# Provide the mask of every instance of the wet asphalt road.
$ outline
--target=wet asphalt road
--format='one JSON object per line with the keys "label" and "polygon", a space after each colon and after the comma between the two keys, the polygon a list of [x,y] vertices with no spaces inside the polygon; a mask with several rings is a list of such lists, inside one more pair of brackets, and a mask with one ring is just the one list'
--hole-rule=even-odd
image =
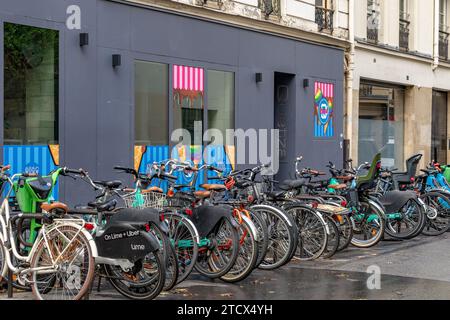
{"label": "wet asphalt road", "polygon": [[[428,299],[433,300],[450,299],[450,233],[437,237],[420,237],[407,241],[385,240],[374,248],[364,249],[350,248],[336,255],[332,259],[309,262],[294,261],[275,271],[256,270],[245,280],[236,284],[228,284],[218,280],[210,280],[194,273],[184,282],[180,284],[170,292],[163,292],[157,299],[193,300],[198,299],[248,299],[269,300],[284,299],[293,300],[324,299],[328,300],[339,299],[363,300],[368,299]],[[370,274],[366,273],[368,266],[377,265],[381,271],[381,288],[373,290],[367,289],[367,281]],[[107,299],[124,299],[103,281],[102,289],[99,293],[95,288],[90,296],[92,300]],[[14,299],[32,299],[31,294],[16,292]],[[2,292],[0,299],[6,299],[6,295]]]}

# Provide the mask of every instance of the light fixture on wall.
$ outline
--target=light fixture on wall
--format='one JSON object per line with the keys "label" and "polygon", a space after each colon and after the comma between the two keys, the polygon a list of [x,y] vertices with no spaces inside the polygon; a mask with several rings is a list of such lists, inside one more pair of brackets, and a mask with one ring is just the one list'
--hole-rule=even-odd
{"label": "light fixture on wall", "polygon": [[121,55],[119,54],[113,54],[112,57],[112,66],[115,68],[121,65]]}
{"label": "light fixture on wall", "polygon": [[255,77],[256,83],[262,82],[262,73],[256,73]]}
{"label": "light fixture on wall", "polygon": [[80,40],[79,38],[80,42],[80,47],[87,46],[89,43],[89,34],[87,33],[80,33]]}
{"label": "light fixture on wall", "polygon": [[310,83],[309,79],[305,78],[304,80],[303,78],[303,86],[304,88],[308,88],[310,84]]}

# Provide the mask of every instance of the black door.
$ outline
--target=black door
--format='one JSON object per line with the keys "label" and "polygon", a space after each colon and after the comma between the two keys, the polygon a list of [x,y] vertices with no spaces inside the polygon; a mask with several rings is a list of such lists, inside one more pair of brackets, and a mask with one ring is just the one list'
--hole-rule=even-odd
{"label": "black door", "polygon": [[294,139],[295,131],[295,75],[275,72],[274,91],[274,128],[279,130],[279,170],[276,179],[280,181],[294,177],[294,161],[296,156],[295,153]]}

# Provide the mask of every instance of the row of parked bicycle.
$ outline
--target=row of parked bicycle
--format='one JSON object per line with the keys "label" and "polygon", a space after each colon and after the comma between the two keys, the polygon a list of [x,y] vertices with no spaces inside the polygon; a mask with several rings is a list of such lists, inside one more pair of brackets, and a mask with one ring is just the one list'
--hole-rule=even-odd
{"label": "row of parked bicycle", "polygon": [[[331,161],[327,166],[332,177],[323,179],[326,173],[308,168],[301,168],[301,156],[295,160],[295,180],[276,181],[265,165],[233,171],[225,176],[219,169],[209,165],[198,167],[190,163],[171,160],[153,164],[149,173],[140,173],[131,168],[115,167],[118,171],[134,176],[134,188],[125,188],[121,181],[94,181],[84,169],[59,168],[46,176],[25,173],[9,175],[9,166],[0,166],[3,202],[0,211],[0,274],[4,282],[21,290],[32,290],[37,299],[81,299],[92,290],[94,277],[107,279],[118,292],[131,299],[154,299],[163,290],[169,290],[187,278],[193,270],[210,278],[219,278],[226,282],[237,282],[243,280],[256,268],[271,270],[281,267],[295,257],[300,260],[328,258],[351,245],[362,248],[374,246],[387,234],[394,238],[409,239],[419,234],[438,235],[448,230],[450,221],[450,188],[439,164],[432,163],[416,177],[416,170],[422,155],[416,155],[407,160],[407,172],[381,168],[381,155],[377,153],[371,164],[365,163],[354,169],[349,160],[344,169],[337,169]],[[95,200],[84,206],[69,207],[65,204],[49,200],[60,176],[67,176],[87,182],[95,193]],[[195,188],[200,171],[206,173],[206,180],[213,183],[200,184],[201,191]],[[176,183],[188,179],[190,184]]]}

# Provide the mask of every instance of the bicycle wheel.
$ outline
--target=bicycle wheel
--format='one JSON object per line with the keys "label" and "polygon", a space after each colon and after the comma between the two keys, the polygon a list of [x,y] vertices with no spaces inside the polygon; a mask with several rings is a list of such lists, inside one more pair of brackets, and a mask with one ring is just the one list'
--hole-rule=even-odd
{"label": "bicycle wheel", "polygon": [[411,239],[419,233],[421,228],[423,228],[424,224],[425,214],[421,206],[413,199],[411,199],[401,208],[394,213],[387,213],[386,226],[385,233],[394,238],[401,239]]}
{"label": "bicycle wheel", "polygon": [[444,233],[449,230],[450,226],[450,197],[443,193],[437,192],[430,192],[420,196],[420,197],[427,207],[427,211],[426,216],[425,225],[422,231],[423,234],[429,236],[435,236],[440,235]]}
{"label": "bicycle wheel", "polygon": [[[69,225],[60,225],[52,228],[46,235],[47,241],[41,239],[36,248],[31,259],[30,265],[31,269],[50,267],[51,269],[44,271],[31,271],[32,291],[35,296],[38,300],[78,300],[82,299],[89,289],[93,280],[94,275],[95,265],[89,241],[83,233],[77,227]],[[51,268],[55,266],[51,259],[57,259],[56,269]]]}
{"label": "bicycle wheel", "polygon": [[163,289],[164,291],[168,291],[172,289],[178,282],[178,262],[176,252],[174,247],[173,244],[169,243],[168,246],[168,255],[166,263],[166,278],[165,283]]}
{"label": "bicycle wheel", "polygon": [[342,251],[350,245],[353,235],[353,227],[352,222],[349,216],[347,215],[335,215],[337,216],[333,216],[333,218],[335,222],[338,226],[339,232],[339,244],[338,251]]}
{"label": "bicycle wheel", "polygon": [[7,274],[6,256],[5,251],[6,253],[3,242],[0,238],[0,280],[6,279],[5,278]]}
{"label": "bicycle wheel", "polygon": [[367,248],[376,245],[383,237],[385,229],[385,222],[384,213],[382,208],[370,202],[362,201],[360,203],[358,212],[352,215],[351,217],[354,227],[351,243],[353,245],[360,248]]}
{"label": "bicycle wheel", "polygon": [[327,224],[329,231],[327,245],[325,250],[320,257],[325,258],[331,258],[337,251],[339,246],[340,238],[340,233],[338,228],[333,218],[327,215],[324,215],[324,218]]}
{"label": "bicycle wheel", "polygon": [[285,212],[285,211],[269,205],[256,205],[249,208],[266,222],[268,230],[268,245],[266,253],[259,267],[261,269],[268,270],[272,270],[282,266],[290,260],[292,256],[291,255],[292,250],[297,246],[298,240],[295,224],[293,222]]}
{"label": "bicycle wheel", "polygon": [[190,220],[176,213],[169,212],[164,214],[164,217],[169,227],[169,238],[174,247],[178,264],[178,278],[177,283],[184,281],[192,271],[198,256],[198,233]]}
{"label": "bicycle wheel", "polygon": [[176,285],[178,278],[178,264],[175,251],[167,235],[162,232],[158,226],[152,225],[151,231],[156,237],[160,243],[160,252],[163,257],[165,268],[166,273],[165,274],[165,281],[163,289],[164,291],[168,291]]}
{"label": "bicycle wheel", "polygon": [[239,250],[239,236],[238,231],[228,219],[222,219],[214,229],[212,233],[205,238],[200,240],[208,244],[200,246],[197,260],[195,264],[195,269],[200,273],[210,278],[218,278],[224,275],[230,271],[237,259]]}
{"label": "bicycle wheel", "polygon": [[256,228],[251,220],[244,216],[243,215],[243,219],[238,230],[239,234],[239,247],[238,256],[234,264],[228,273],[219,278],[224,281],[232,283],[240,281],[246,278],[252,271],[255,267],[256,262],[258,257],[258,244],[256,240],[257,239]]}
{"label": "bicycle wheel", "polygon": [[293,217],[299,231],[299,236],[300,240],[296,249],[295,255],[298,259],[303,261],[314,260],[321,256],[326,249],[327,248],[328,238],[327,224],[319,212],[310,207],[297,204],[287,206],[286,211]]}
{"label": "bicycle wheel", "polygon": [[149,300],[153,299],[159,295],[163,288],[165,283],[165,266],[163,257],[158,251],[147,253],[144,259],[137,262],[131,270],[124,270],[119,266],[105,265],[105,272],[111,285],[120,293],[126,297],[136,300]]}
{"label": "bicycle wheel", "polygon": [[249,211],[253,223],[254,223],[258,233],[258,255],[257,260],[255,264],[255,268],[257,268],[262,262],[266,254],[269,242],[269,238],[268,227],[266,221],[255,213],[251,211]]}

